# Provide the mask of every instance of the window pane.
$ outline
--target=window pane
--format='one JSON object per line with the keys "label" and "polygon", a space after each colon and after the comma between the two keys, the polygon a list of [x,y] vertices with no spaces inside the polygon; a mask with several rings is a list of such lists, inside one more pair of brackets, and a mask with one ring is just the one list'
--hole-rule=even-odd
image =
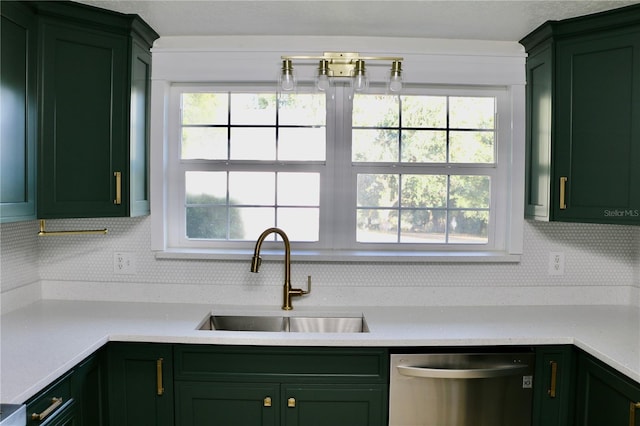
{"label": "window pane", "polygon": [[186,237],[192,239],[227,239],[228,221],[227,214],[228,210],[226,206],[217,207],[209,206],[192,206],[186,208]]}
{"label": "window pane", "polygon": [[404,210],[401,216],[401,231],[400,242],[405,243],[446,243],[446,211],[440,210]]}
{"label": "window pane", "polygon": [[487,97],[450,97],[449,116],[450,124],[450,128],[483,129],[494,129],[495,105],[495,99]]}
{"label": "window pane", "polygon": [[275,125],[276,119],[276,94],[259,94],[231,93],[231,110],[230,110],[231,124],[270,125]]}
{"label": "window pane", "polygon": [[305,241],[310,242],[319,240],[319,208],[278,208],[278,226],[286,232],[291,241]]}
{"label": "window pane", "polygon": [[401,96],[402,104],[402,127],[439,128],[446,128],[447,110],[447,98],[444,96]]}
{"label": "window pane", "polygon": [[446,207],[447,203],[447,176],[443,175],[402,175],[402,199],[401,201],[402,207]]}
{"label": "window pane", "polygon": [[318,173],[278,173],[278,180],[277,201],[279,206],[287,205],[290,206],[320,206],[320,177]]}
{"label": "window pane", "polygon": [[374,242],[397,243],[398,239],[397,228],[398,230],[398,215],[396,210],[380,209],[358,209],[356,237],[358,242]]}
{"label": "window pane", "polygon": [[450,176],[450,208],[456,208],[475,209],[484,208],[488,209],[490,206],[490,177],[486,176]]}
{"label": "window pane", "polygon": [[235,205],[267,205],[271,206],[275,205],[275,173],[271,172],[231,172],[229,175],[229,196],[230,204]]}
{"label": "window pane", "polygon": [[450,221],[449,242],[459,244],[485,244],[489,241],[487,232],[489,219],[489,211],[452,211],[450,214]]}
{"label": "window pane", "polygon": [[232,207],[230,210],[230,216],[238,218],[238,226],[231,228],[230,237],[231,240],[248,240],[255,241],[264,230],[275,225],[275,208],[236,208]]}
{"label": "window pane", "polygon": [[182,142],[181,159],[227,159],[227,128],[186,127],[182,129]]}
{"label": "window pane", "polygon": [[186,202],[189,204],[226,204],[227,186],[227,179],[226,172],[185,172],[185,184]]}
{"label": "window pane", "polygon": [[326,107],[325,100],[326,98],[324,94],[280,94],[279,99],[279,125],[305,125],[324,126],[326,122]]}
{"label": "window pane", "polygon": [[449,161],[452,163],[494,163],[494,132],[450,131],[450,157]]}
{"label": "window pane", "polygon": [[227,93],[183,93],[181,97],[182,125],[198,124],[226,124],[228,121],[228,97]]}
{"label": "window pane", "polygon": [[231,153],[230,158],[233,160],[276,160],[275,128],[231,128]]}
{"label": "window pane", "polygon": [[352,134],[352,160],[356,162],[397,162],[399,156],[398,152],[399,148],[398,136],[399,132],[395,130],[381,130],[353,129]]}
{"label": "window pane", "polygon": [[324,161],[326,158],[326,130],[323,126],[319,128],[280,128],[278,138],[278,159],[284,161]]}
{"label": "window pane", "polygon": [[408,130],[402,131],[402,162],[420,162],[445,163],[447,154],[446,131]]}
{"label": "window pane", "polygon": [[399,201],[398,190],[398,175],[394,174],[358,174],[357,179],[357,205],[360,207],[388,207],[397,206]]}
{"label": "window pane", "polygon": [[356,94],[353,99],[353,104],[352,125],[358,127],[399,127],[399,105],[397,96],[373,95],[368,95]]}

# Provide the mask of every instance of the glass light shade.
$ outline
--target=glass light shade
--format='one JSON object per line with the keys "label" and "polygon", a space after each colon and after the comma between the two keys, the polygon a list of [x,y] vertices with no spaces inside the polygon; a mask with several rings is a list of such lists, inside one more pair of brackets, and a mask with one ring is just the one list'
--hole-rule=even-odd
{"label": "glass light shade", "polygon": [[325,91],[330,88],[329,71],[329,61],[324,59],[319,61],[318,73],[316,79],[316,86],[319,91]]}
{"label": "glass light shade", "polygon": [[399,92],[402,88],[402,70],[400,61],[393,61],[389,81],[389,90],[392,92]]}
{"label": "glass light shade", "polygon": [[369,84],[368,78],[366,74],[365,66],[365,62],[362,60],[357,60],[355,66],[352,82],[353,91],[358,92],[363,91],[367,89]]}
{"label": "glass light shade", "polygon": [[295,89],[296,84],[296,80],[293,68],[292,61],[288,59],[283,60],[282,69],[280,76],[279,83],[280,86],[283,91],[291,91]]}

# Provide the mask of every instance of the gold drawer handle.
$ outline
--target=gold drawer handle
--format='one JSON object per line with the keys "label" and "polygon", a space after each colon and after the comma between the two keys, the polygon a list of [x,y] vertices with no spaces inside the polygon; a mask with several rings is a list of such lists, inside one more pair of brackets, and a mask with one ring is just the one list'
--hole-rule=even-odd
{"label": "gold drawer handle", "polygon": [[53,397],[51,400],[51,404],[45,410],[40,413],[33,413],[30,418],[33,420],[41,421],[45,419],[55,411],[63,402],[63,398],[59,398]]}
{"label": "gold drawer handle", "polygon": [[296,406],[296,399],[294,398],[288,398],[287,405],[290,408],[295,408]]}
{"label": "gold drawer handle", "polygon": [[565,177],[560,177],[560,204],[559,208],[564,211],[567,207],[566,202],[566,184],[569,178]]}
{"label": "gold drawer handle", "polygon": [[157,387],[157,395],[161,397],[164,393],[163,380],[163,358],[159,358],[156,362]]}
{"label": "gold drawer handle", "polygon": [[263,406],[266,407],[271,407],[272,405],[272,401],[271,397],[265,397],[263,401]]}
{"label": "gold drawer handle", "polygon": [[636,410],[640,409],[640,402],[630,402],[629,422],[629,426],[635,426],[635,418]]}
{"label": "gold drawer handle", "polygon": [[556,396],[557,380],[557,366],[558,368],[557,362],[551,360],[550,364],[551,370],[551,374],[550,387],[548,390],[548,394],[550,398],[555,398]]}

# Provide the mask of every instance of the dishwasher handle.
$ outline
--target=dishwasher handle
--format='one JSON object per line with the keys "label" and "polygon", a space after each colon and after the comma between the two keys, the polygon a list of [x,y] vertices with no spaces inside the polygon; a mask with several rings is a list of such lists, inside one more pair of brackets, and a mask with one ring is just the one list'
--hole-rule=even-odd
{"label": "dishwasher handle", "polygon": [[396,366],[399,373],[405,376],[423,378],[467,379],[492,378],[516,375],[527,371],[529,366],[522,364],[505,364],[479,368],[452,369],[450,368],[438,368],[411,366]]}

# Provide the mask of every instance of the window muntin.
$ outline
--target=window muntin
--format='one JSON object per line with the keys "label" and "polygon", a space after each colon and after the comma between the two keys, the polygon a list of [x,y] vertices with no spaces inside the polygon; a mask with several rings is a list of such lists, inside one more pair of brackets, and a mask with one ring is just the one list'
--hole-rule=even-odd
{"label": "window muntin", "polygon": [[[495,111],[500,89],[454,89],[420,90],[403,96],[365,95],[376,99],[371,105],[358,105],[360,94],[346,102],[347,95],[328,98],[326,108],[321,95],[297,93],[285,102],[276,102],[270,125],[263,121],[266,114],[256,114],[258,125],[230,120],[234,91],[216,93],[227,97],[227,112],[223,115],[216,106],[207,115],[216,119],[182,121],[179,128],[221,129],[225,134],[225,156],[181,156],[180,161],[186,181],[186,172],[223,173],[215,186],[224,188],[225,205],[207,202],[184,203],[183,210],[203,208],[224,213],[226,221],[226,231],[214,233],[214,239],[199,238],[197,233],[186,232],[186,223],[182,224],[184,237],[177,244],[184,247],[249,247],[262,230],[274,225],[283,227],[299,248],[374,250],[449,250],[455,245],[455,250],[491,250],[495,248],[496,194],[504,193],[504,171],[498,171],[498,128]],[[272,131],[275,154],[266,159],[259,157],[234,158],[232,132],[238,128],[253,128]],[[262,200],[247,202],[230,197],[229,185],[235,173],[267,172],[273,175],[260,181],[268,187],[269,201]],[[363,181],[380,176],[397,184],[394,201],[383,205],[364,202],[357,191]],[[299,199],[310,191],[279,189],[278,183],[288,173],[301,173],[290,180],[299,182],[302,175],[311,174],[318,183],[313,189],[315,204]],[[376,212],[395,219],[384,237],[370,237],[370,214]],[[479,119],[463,118],[456,108],[470,98],[480,105],[488,99],[491,104],[476,115]],[[462,143],[458,134],[469,134],[467,142],[486,147],[462,161],[453,148]],[[423,185],[425,180],[438,183],[432,201],[421,201],[406,188]],[[387,144],[379,144],[378,151],[362,149],[361,157],[355,156],[359,145],[386,138]],[[475,200],[465,199],[457,188],[472,187],[482,187]],[[308,97],[306,113],[301,113],[295,95]],[[408,114],[415,104],[430,114]],[[275,94],[259,90],[249,94],[277,98]],[[325,118],[332,114],[338,115],[338,126]],[[287,132],[307,132],[298,137],[288,137]],[[309,143],[316,149],[302,148],[300,142]],[[235,223],[242,214],[242,231]],[[179,93],[200,93],[182,88]],[[384,126],[378,125],[381,116],[386,120]],[[186,187],[183,183],[183,198],[187,200]],[[204,185],[190,183],[189,187],[197,188]],[[203,93],[212,93],[210,87],[204,89]],[[309,227],[307,223],[317,223],[318,227]],[[220,145],[214,140],[208,144]]]}

